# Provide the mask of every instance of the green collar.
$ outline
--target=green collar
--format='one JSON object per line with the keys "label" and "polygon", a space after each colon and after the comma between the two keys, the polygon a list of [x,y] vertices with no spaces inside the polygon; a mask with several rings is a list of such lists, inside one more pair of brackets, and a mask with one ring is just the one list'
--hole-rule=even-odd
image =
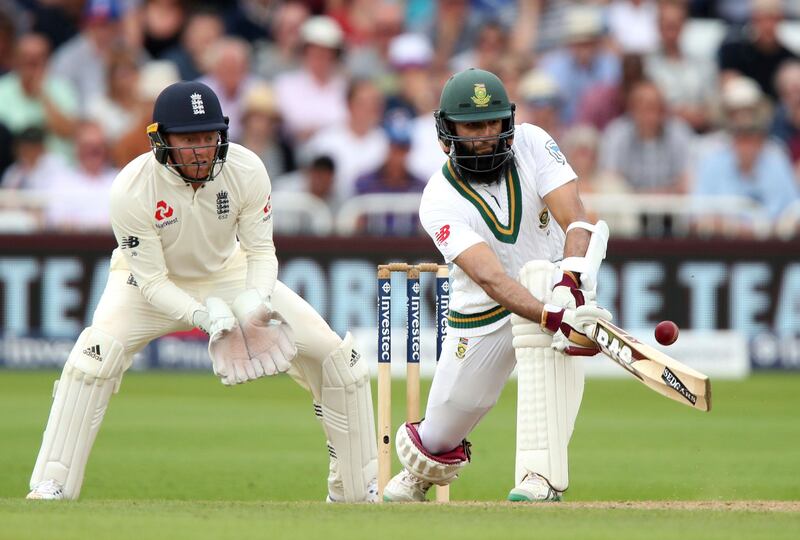
{"label": "green collar", "polygon": [[520,229],[522,210],[521,186],[517,170],[512,159],[506,173],[506,181],[508,205],[509,225],[503,225],[492,209],[481,196],[474,189],[469,183],[461,179],[456,172],[449,159],[442,168],[442,172],[446,180],[455,188],[457,192],[470,202],[478,211],[489,229],[498,240],[504,243],[515,244]]}

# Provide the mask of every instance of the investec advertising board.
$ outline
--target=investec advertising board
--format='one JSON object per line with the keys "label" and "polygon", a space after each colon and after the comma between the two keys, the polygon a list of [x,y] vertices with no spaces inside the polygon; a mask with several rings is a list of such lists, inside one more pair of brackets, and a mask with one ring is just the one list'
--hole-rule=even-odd
{"label": "investec advertising board", "polygon": [[[732,355],[748,358],[754,369],[800,369],[800,243],[647,240],[643,241],[612,241],[599,280],[598,301],[612,310],[616,323],[649,342],[656,322],[671,318],[683,329],[680,340],[667,351],[679,358],[696,357],[701,364],[687,362],[714,374],[716,366],[733,377],[741,374],[741,366],[723,366]],[[61,367],[78,333],[88,324],[105,284],[113,238],[105,236],[0,236],[0,368]],[[352,329],[364,354],[370,359],[376,351],[376,264],[395,261],[414,262],[441,260],[428,239],[355,238],[351,239],[281,238],[276,240],[280,261],[280,279],[314,306],[339,333]],[[209,369],[203,337],[191,334],[161,338],[135,360],[135,368]],[[396,338],[393,358],[399,363],[404,359],[405,289],[402,275],[393,275],[394,292],[392,322]],[[423,367],[433,353],[433,276],[423,274]],[[587,364],[591,373],[606,374],[610,362],[602,368]]]}

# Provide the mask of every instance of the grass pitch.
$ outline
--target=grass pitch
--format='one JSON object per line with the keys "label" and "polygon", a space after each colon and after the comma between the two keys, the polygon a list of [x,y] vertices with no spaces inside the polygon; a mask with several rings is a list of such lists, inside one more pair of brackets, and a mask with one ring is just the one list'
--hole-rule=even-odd
{"label": "grass pitch", "polygon": [[[47,418],[54,372],[0,372],[0,539],[43,538],[192,538],[385,538],[422,536],[440,538],[669,538],[696,534],[708,538],[800,538],[800,502],[800,482],[800,377],[783,374],[756,376],[744,382],[715,381],[713,412],[703,414],[663,398],[630,380],[589,380],[570,450],[571,486],[564,503],[556,505],[513,505],[502,502],[513,485],[515,385],[510,383],[498,404],[473,434],[473,462],[451,489],[452,505],[336,506],[324,504],[327,458],[324,442],[307,394],[285,376],[226,389],[211,374],[128,373],[119,395],[114,396],[90,460],[80,502],[48,504],[22,500]],[[396,400],[396,424],[402,417],[402,402]],[[403,386],[397,382],[394,396],[403,396]]]}

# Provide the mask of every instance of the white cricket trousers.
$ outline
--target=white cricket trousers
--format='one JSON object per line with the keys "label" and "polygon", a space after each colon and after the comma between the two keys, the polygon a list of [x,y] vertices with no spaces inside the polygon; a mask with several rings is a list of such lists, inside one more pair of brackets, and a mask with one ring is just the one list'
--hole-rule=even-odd
{"label": "white cricket trousers", "polygon": [[449,335],[445,339],[428,398],[425,416],[419,429],[422,444],[430,452],[435,454],[451,450],[461,443],[490,409],[495,405],[506,382],[516,364],[514,349],[512,345],[512,329],[510,320],[490,334],[466,338],[461,338]]}
{"label": "white cricket trousers", "polygon": [[[111,270],[107,284],[93,317],[92,326],[116,338],[123,345],[128,359],[125,367],[129,367],[131,357],[155,338],[174,332],[190,330],[192,327],[183,322],[169,318],[150,304],[141,293],[129,270]],[[298,352],[289,373],[302,386],[311,391],[315,400],[321,400],[322,363],[341,342],[340,338],[308,303],[278,280],[271,298],[273,308],[281,314],[293,330]],[[218,296],[230,304],[245,288],[246,268],[223,272],[217,280],[187,281],[174,281],[180,287],[199,301],[204,302],[208,296]]]}

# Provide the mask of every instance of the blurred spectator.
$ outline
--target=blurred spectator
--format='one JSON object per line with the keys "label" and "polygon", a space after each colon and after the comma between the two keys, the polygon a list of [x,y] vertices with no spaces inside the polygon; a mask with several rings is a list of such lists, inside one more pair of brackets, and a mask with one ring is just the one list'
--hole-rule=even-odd
{"label": "blurred spectator", "polygon": [[604,172],[599,169],[600,132],[591,125],[581,124],[567,129],[559,140],[561,148],[575,172],[579,180],[580,193],[603,194],[619,194],[632,192],[630,187],[621,176],[610,172]]}
{"label": "blurred spectator", "polygon": [[339,59],[342,53],[343,35],[341,29],[333,19],[323,16],[315,16],[307,20],[300,29],[303,43],[302,62],[303,67],[298,70],[283,74],[275,79],[275,90],[281,115],[285,128],[295,142],[304,142],[320,128],[340,123],[346,119],[347,107],[345,98],[347,81],[341,72]]}
{"label": "blurred spectator", "polygon": [[611,37],[623,52],[643,54],[652,52],[657,48],[658,36],[656,21],[657,17],[657,8],[655,0],[614,0],[608,8],[607,18]]}
{"label": "blurred spectator", "polygon": [[13,147],[15,160],[6,170],[0,183],[0,187],[4,189],[15,189],[46,192],[53,180],[66,169],[67,163],[62,156],[47,151],[45,145],[45,131],[40,127],[29,127],[24,129],[15,136]]}
{"label": "blurred spectator", "polygon": [[424,180],[416,177],[408,170],[406,162],[411,142],[410,119],[399,114],[394,120],[390,118],[384,126],[389,144],[385,162],[377,169],[359,177],[356,183],[356,193],[360,195],[371,193],[393,193],[422,192],[426,184]]}
{"label": "blurred spectator", "polygon": [[168,51],[180,45],[180,39],[187,17],[186,4],[185,0],[145,0],[141,13],[140,39],[143,47],[152,58],[159,59]]}
{"label": "blurred spectator", "polygon": [[242,131],[241,121],[241,113],[242,101],[245,94],[259,79],[249,73],[251,48],[248,42],[240,38],[222,38],[209,46],[205,60],[208,67],[208,74],[199,80],[209,86],[219,98],[223,110],[230,120],[229,127],[229,136],[232,141],[238,142]]}
{"label": "blurred spectator", "polygon": [[781,0],[751,0],[751,10],[750,23],[739,36],[723,44],[718,53],[720,69],[724,78],[739,74],[754,79],[773,100],[777,95],[774,85],[774,77],[780,64],[789,59],[798,58],[780,42],[777,33],[777,28],[783,17],[783,9]]}
{"label": "blurred spectator", "polygon": [[91,122],[84,122],[79,126],[76,137],[76,148],[77,162],[75,167],[62,171],[52,179],[48,191],[49,200],[46,212],[46,220],[49,227],[61,230],[76,230],[80,231],[95,230],[110,230],[109,203],[111,185],[116,175],[117,171],[110,166],[106,136],[98,124]]}
{"label": "blurred spectator", "polygon": [[800,61],[788,61],[780,67],[776,77],[776,86],[780,99],[777,111],[771,126],[770,133],[782,141],[786,146],[800,178]]}
{"label": "blurred spectator", "polygon": [[38,34],[25,34],[18,40],[15,52],[14,70],[0,77],[0,121],[13,133],[17,133],[28,127],[43,127],[49,134],[46,139],[48,150],[58,152],[69,160],[72,156],[72,145],[69,139],[73,134],[78,107],[77,98],[71,86],[66,81],[46,75],[50,54],[50,47],[45,37]]}
{"label": "blurred spectator", "polygon": [[70,82],[77,93],[81,113],[85,114],[89,105],[96,97],[107,93],[107,74],[108,56],[120,39],[122,9],[121,0],[90,0],[87,4],[83,15],[81,32],[55,51],[52,58],[51,67],[53,75]]}
{"label": "blurred spectator", "polygon": [[[226,10],[225,19],[226,33],[243,38],[249,42],[253,42],[269,34],[271,23],[282,3],[274,0],[238,0],[230,1],[222,0],[219,4],[234,4]],[[316,0],[305,0],[305,4],[313,4]]]}
{"label": "blurred spectator", "polygon": [[482,23],[473,46],[453,57],[448,64],[453,73],[472,67],[492,71],[496,71],[501,58],[508,54],[509,44],[508,40],[509,30],[496,20],[492,20]]}
{"label": "blurred spectator", "polygon": [[[702,196],[717,195],[736,195],[756,201],[771,219],[776,219],[786,207],[799,198],[798,189],[789,159],[781,149],[766,143],[770,115],[769,106],[762,96],[758,96],[759,102],[756,106],[726,109],[725,127],[730,137],[725,144],[719,146],[700,159],[696,170],[693,194]],[[723,101],[729,104],[751,102],[753,94],[751,88],[758,88],[750,81],[741,78],[728,81],[723,90]],[[751,223],[745,217],[739,225],[747,228]]]}
{"label": "blurred spectator", "polygon": [[412,140],[408,163],[410,171],[420,178],[429,179],[435,172],[439,171],[447,159],[447,155],[441,149],[438,138],[438,134],[433,114],[433,110],[438,108],[441,90],[452,73],[448,70],[429,70],[427,79],[428,91],[424,94],[431,97],[430,105],[427,109],[422,111],[413,119],[411,132]]}
{"label": "blurred spectator", "polygon": [[548,74],[535,69],[528,72],[523,78],[519,89],[521,101],[518,106],[516,119],[518,123],[531,123],[542,128],[558,142],[562,133],[562,126],[560,118],[561,99],[556,82]]}
{"label": "blurred spectator", "polygon": [[392,115],[401,110],[411,117],[432,112],[436,98],[430,83],[430,67],[433,60],[433,50],[427,38],[420,34],[403,34],[396,37],[390,42],[388,56],[390,65],[397,75],[397,81],[395,85],[395,92],[388,97],[386,107],[386,115]]}
{"label": "blurred spectator", "polygon": [[644,79],[644,65],[642,57],[637,54],[624,54],[621,60],[622,75],[620,80],[612,84],[601,83],[594,86],[583,97],[579,103],[576,118],[576,122],[580,124],[590,124],[597,128],[603,130],[613,120],[623,114],[626,110],[629,95],[632,89],[636,84]]}
{"label": "blurred spectator", "polygon": [[598,85],[614,85],[620,77],[620,65],[618,59],[602,45],[603,25],[599,11],[590,7],[573,7],[567,12],[564,30],[564,47],[545,54],[540,63],[540,68],[554,78],[559,86],[564,102],[561,119],[568,125],[575,121],[578,106],[585,95]]}
{"label": "blurred spectator", "polygon": [[242,109],[242,129],[241,144],[258,155],[266,166],[271,178],[275,178],[295,169],[293,148],[280,136],[280,123],[274,93],[271,87],[265,83],[256,83],[245,93]]}
{"label": "blurred spectator", "polygon": [[[631,193],[630,186],[618,175],[613,173],[599,171],[599,160],[600,132],[591,125],[580,124],[567,129],[559,140],[559,145],[577,175],[579,191],[583,195],[622,195]],[[591,220],[601,219],[606,220],[613,234],[633,235],[638,229],[639,217],[629,212],[605,213],[599,216],[592,210],[592,198],[584,198]]]}
{"label": "blurred spectator", "polygon": [[224,34],[225,27],[222,17],[214,11],[205,9],[198,9],[189,15],[186,25],[182,35],[180,45],[169,49],[163,55],[163,59],[172,61],[177,67],[182,80],[193,80],[202,76],[205,71],[203,64],[203,56],[209,46],[219,40]]}
{"label": "blurred spectator", "polygon": [[150,151],[150,145],[146,130],[147,126],[152,122],[152,112],[155,101],[160,92],[169,85],[180,80],[178,71],[173,63],[165,60],[147,62],[140,70],[136,90],[135,120],[130,123],[128,129],[112,147],[112,161],[118,167],[123,167],[137,156]]}
{"label": "blurred spectator", "polygon": [[276,178],[272,184],[273,192],[300,192],[310,194],[329,204],[333,204],[334,196],[334,188],[335,166],[333,159],[325,155],[312,158],[307,165],[296,171]]}
{"label": "blurred spectator", "polygon": [[16,38],[16,28],[13,20],[4,10],[0,8],[0,76],[6,73],[13,68],[13,61],[14,45]]}
{"label": "blurred spectator", "polygon": [[478,30],[481,22],[475,17],[470,17],[470,0],[439,0],[436,4],[436,12],[433,17],[429,18],[424,32],[434,45],[434,67],[438,69],[445,68],[453,56],[468,49],[471,44],[475,43]]}
{"label": "blurred spectator", "polygon": [[648,81],[641,81],[635,85],[628,99],[628,110],[625,115],[613,121],[604,132],[600,155],[602,171],[622,176],[636,192],[682,193],[686,191],[688,153],[693,142],[691,129],[681,120],[669,116],[664,98],[656,85]]}
{"label": "blurred spectator", "polygon": [[[411,142],[410,119],[401,113],[393,118],[389,118],[385,126],[389,147],[385,162],[376,170],[361,176],[356,183],[356,194],[422,193],[427,182],[415,176],[408,170],[407,161]],[[364,224],[366,231],[374,234],[397,235],[414,235],[419,229],[417,212],[409,214],[392,213],[385,215],[371,215]]]}
{"label": "blurred spectator", "polygon": [[0,179],[9,166],[14,162],[13,146],[14,142],[14,138],[12,134],[4,124],[0,123]]}
{"label": "blurred spectator", "polygon": [[391,74],[389,56],[390,43],[404,31],[403,7],[398,3],[381,0],[374,0],[376,10],[371,20],[369,38],[362,43],[350,44],[346,59],[346,67],[351,76],[357,78],[371,78],[385,86]]}
{"label": "blurred spectator", "polygon": [[347,91],[347,103],[349,115],[347,122],[326,128],[317,133],[308,143],[303,152],[307,155],[329,155],[334,161],[336,169],[336,180],[334,191],[339,201],[344,200],[354,195],[356,180],[362,175],[376,169],[384,162],[388,148],[387,136],[380,125],[384,110],[384,97],[373,82],[368,80],[354,80]]}
{"label": "blurred spectator", "polygon": [[297,69],[300,65],[300,56],[302,44],[300,33],[300,28],[309,16],[309,10],[302,2],[294,1],[288,1],[280,4],[276,9],[275,15],[271,22],[271,40],[258,39],[254,43],[254,72],[261,77],[270,80],[281,74]]}
{"label": "blurred spectator", "polygon": [[139,76],[138,53],[132,49],[118,47],[110,53],[107,72],[106,93],[95,97],[88,105],[87,117],[100,125],[111,143],[115,142],[121,138],[135,121],[138,114],[137,84]]}
{"label": "blurred spectator", "polygon": [[24,19],[24,24],[16,28],[46,36],[54,51],[78,33],[78,28],[86,2],[82,0],[41,0],[37,1],[23,0],[8,0],[19,13],[18,17]]}
{"label": "blurred spectator", "polygon": [[660,46],[658,51],[648,56],[645,61],[645,69],[647,76],[657,84],[664,95],[672,112],[684,120],[698,132],[706,131],[710,126],[710,115],[717,86],[716,75],[716,67],[702,58],[689,58],[683,54],[680,41],[687,15],[686,0],[661,0],[658,10],[658,25],[660,37]]}

